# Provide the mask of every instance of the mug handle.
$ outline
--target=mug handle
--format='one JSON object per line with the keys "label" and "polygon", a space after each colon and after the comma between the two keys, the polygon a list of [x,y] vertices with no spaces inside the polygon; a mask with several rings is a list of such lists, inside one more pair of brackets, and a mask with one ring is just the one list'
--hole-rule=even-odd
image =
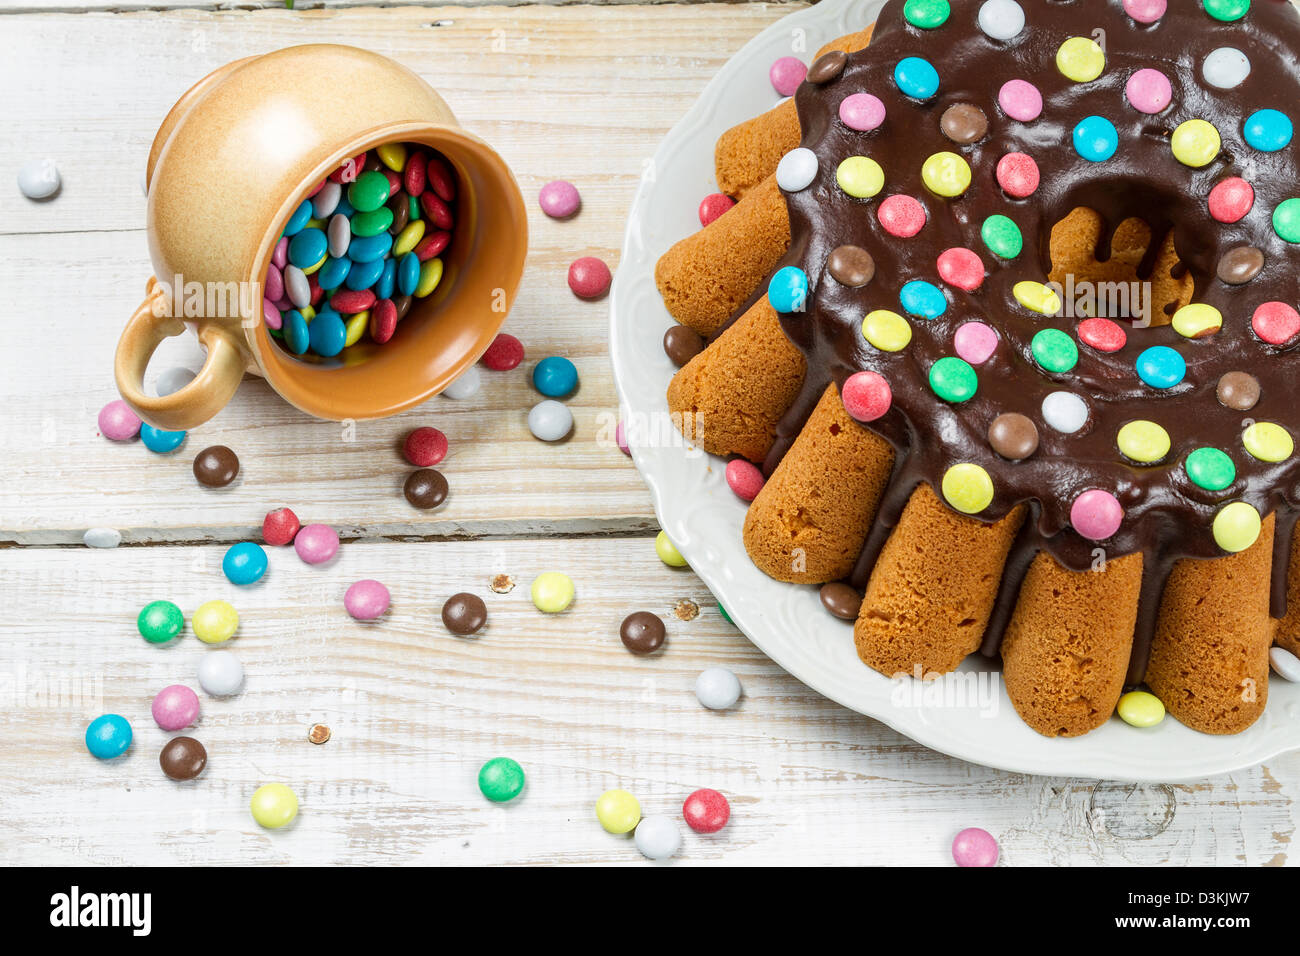
{"label": "mug handle", "polygon": [[195,379],[177,392],[162,397],[146,395],[143,388],[143,377],[153,353],[163,340],[184,331],[184,323],[168,314],[157,315],[155,309],[167,291],[151,276],[146,287],[146,297],[128,321],[119,341],[115,357],[115,378],[120,395],[142,419],[158,428],[172,431],[187,430],[208,421],[230,401],[244,376],[245,362],[238,342],[228,330],[214,323],[199,326],[198,338],[207,350],[205,362]]}

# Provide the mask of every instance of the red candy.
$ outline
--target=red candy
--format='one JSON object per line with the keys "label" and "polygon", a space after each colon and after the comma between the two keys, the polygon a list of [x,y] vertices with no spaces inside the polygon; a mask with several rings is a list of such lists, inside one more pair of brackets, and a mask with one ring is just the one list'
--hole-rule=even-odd
{"label": "red candy", "polygon": [[282,546],[287,545],[293,541],[300,527],[299,519],[293,511],[285,507],[267,513],[263,521],[262,532],[264,543],[271,546]]}
{"label": "red candy", "polygon": [[880,204],[878,215],[880,223],[890,234],[902,238],[909,238],[919,233],[926,221],[925,210],[917,200],[909,196],[901,195],[891,195]]}
{"label": "red candy", "polygon": [[427,154],[416,152],[408,160],[404,170],[403,182],[406,192],[411,196],[419,197],[423,193],[427,180],[426,174]]}
{"label": "red candy", "polygon": [[430,156],[427,161],[427,178],[429,186],[439,198],[448,203],[455,199],[455,182],[450,170],[439,157]]}
{"label": "red candy", "polygon": [[391,339],[395,331],[398,320],[396,305],[389,298],[377,301],[371,313],[369,325],[369,332],[372,339],[379,344],[385,343]]}
{"label": "red candy", "polygon": [[729,804],[725,796],[716,790],[704,788],[694,792],[687,797],[683,805],[683,815],[689,827],[697,833],[708,834],[717,832],[725,826],[729,819],[730,811]]}
{"label": "red candy", "polygon": [[320,287],[316,272],[307,277],[309,286],[310,298],[310,303],[312,307],[317,306],[323,297],[323,291]]}
{"label": "red candy", "polygon": [[[435,227],[442,230],[450,230],[454,224],[450,209],[442,199],[432,192],[426,191],[418,197],[420,205],[425,214]],[[432,169],[432,159],[428,165]]]}
{"label": "red candy", "polygon": [[336,183],[352,183],[357,179],[362,171],[366,158],[366,153],[364,152],[351,159],[346,161],[336,170],[328,175],[328,179]]}
{"label": "red candy", "polygon": [[403,184],[401,176],[396,172],[384,166],[381,171],[388,181],[389,185],[389,197],[391,197],[401,190]]}
{"label": "red candy", "polygon": [[878,419],[888,411],[892,403],[892,391],[886,379],[875,371],[860,371],[848,377],[844,382],[841,393],[844,409],[851,417],[860,422],[869,422]]}
{"label": "red candy", "polygon": [[1085,344],[1101,352],[1110,353],[1118,351],[1125,346],[1127,335],[1123,327],[1110,319],[1102,318],[1089,318],[1080,322],[1077,328],[1078,338]]}
{"label": "red candy", "polygon": [[413,250],[421,263],[438,256],[447,246],[451,238],[451,233],[446,231],[437,231],[421,240]]}
{"label": "red candy", "polygon": [[726,481],[733,492],[744,501],[753,501],[763,487],[765,480],[760,470],[752,463],[743,459],[735,459],[728,463],[725,470]]}
{"label": "red candy", "polygon": [[568,285],[575,295],[585,299],[594,299],[602,297],[608,291],[612,277],[608,266],[597,257],[582,257],[572,263],[568,271]]}
{"label": "red candy", "polygon": [[330,306],[336,311],[344,315],[356,314],[370,309],[376,301],[375,293],[371,289],[355,290],[345,290],[336,291],[330,300]]}
{"label": "red candy", "polygon": [[493,371],[507,371],[515,368],[522,362],[525,352],[523,344],[515,337],[506,333],[499,333],[481,358],[481,363]]}
{"label": "red candy", "polygon": [[978,255],[971,250],[960,247],[955,247],[946,250],[939,255],[937,262],[938,273],[943,280],[954,287],[973,292],[982,285],[985,277],[984,265]]}
{"label": "red candy", "polygon": [[996,168],[997,182],[1008,195],[1017,198],[1029,197],[1038,187],[1040,180],[1040,172],[1035,160],[1027,154],[1016,152],[1005,154],[999,161]]}
{"label": "red candy", "polygon": [[1210,213],[1216,221],[1227,224],[1238,222],[1252,209],[1254,200],[1254,189],[1249,183],[1239,177],[1230,177],[1218,183],[1210,192],[1208,200]]}
{"label": "red candy", "polygon": [[434,427],[425,426],[416,429],[409,433],[404,442],[404,456],[409,463],[417,467],[431,467],[442,461],[448,451],[448,442],[444,433]]}
{"label": "red candy", "polygon": [[308,193],[306,198],[312,198],[318,194],[324,187],[329,178],[327,177],[323,179]]}
{"label": "red candy", "polygon": [[707,196],[700,202],[698,214],[702,226],[707,226],[735,205],[734,200],[722,193],[715,193]]}
{"label": "red candy", "polygon": [[1272,301],[1261,304],[1255,311],[1252,318],[1252,327],[1259,338],[1265,342],[1274,345],[1282,345],[1292,340],[1300,331],[1300,313],[1290,305],[1279,301]]}

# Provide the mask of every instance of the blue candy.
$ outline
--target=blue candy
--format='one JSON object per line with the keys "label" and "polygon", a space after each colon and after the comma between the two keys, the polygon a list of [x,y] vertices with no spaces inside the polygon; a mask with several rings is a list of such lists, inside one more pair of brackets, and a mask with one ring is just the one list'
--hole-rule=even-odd
{"label": "blue candy", "polygon": [[398,262],[396,276],[398,290],[404,295],[412,295],[417,288],[420,276],[421,264],[415,252],[408,252],[400,258]]}
{"label": "blue candy", "polygon": [[328,248],[328,240],[324,231],[314,228],[305,228],[295,234],[290,241],[288,249],[288,258],[290,263],[301,269],[308,269],[315,265],[325,256]]}
{"label": "blue candy", "polygon": [[150,451],[160,454],[168,453],[177,449],[184,441],[187,433],[183,431],[163,431],[146,423],[141,426],[140,435],[142,442]]}
{"label": "blue candy", "polygon": [[303,229],[312,216],[312,206],[310,200],[304,200],[290,217],[284,228],[282,235],[292,237]]}
{"label": "blue candy", "polygon": [[392,259],[383,260],[384,265],[383,270],[375,287],[376,299],[387,299],[392,297],[396,283],[396,261]]}
{"label": "blue candy", "polygon": [[1140,353],[1136,361],[1136,369],[1141,380],[1148,385],[1157,388],[1169,388],[1177,385],[1183,381],[1186,371],[1186,362],[1176,350],[1167,346],[1153,346]]}
{"label": "blue candy", "polygon": [[541,394],[553,398],[559,398],[570,394],[578,386],[578,373],[573,363],[565,357],[551,356],[540,361],[534,368],[532,377],[534,386]]}
{"label": "blue candy", "polygon": [[85,741],[87,748],[92,755],[100,759],[111,759],[119,756],[127,750],[132,742],[133,734],[131,726],[125,718],[116,714],[104,714],[94,719],[89,725],[85,733]]}
{"label": "blue candy", "polygon": [[1274,109],[1262,109],[1248,117],[1244,126],[1244,135],[1248,144],[1255,149],[1266,152],[1273,152],[1283,149],[1291,143],[1293,135],[1293,123],[1287,115]]}
{"label": "blue candy", "polygon": [[1093,115],[1081,121],[1073,130],[1073,142],[1075,150],[1084,159],[1093,162],[1106,161],[1114,155],[1118,147],[1118,133],[1113,123],[1104,117]]}
{"label": "blue candy", "polygon": [[317,274],[320,287],[328,292],[338,288],[348,276],[352,267],[352,262],[347,256],[337,258],[333,257],[328,258]]}
{"label": "blue candy", "polygon": [[236,585],[248,585],[256,582],[265,574],[268,564],[267,556],[262,547],[253,542],[240,542],[230,547],[223,558],[222,567],[227,578]]}
{"label": "blue candy", "polygon": [[917,57],[906,57],[897,64],[894,75],[897,86],[903,93],[917,99],[927,99],[935,95],[939,88],[940,80],[937,71],[927,60]]}
{"label": "blue candy", "polygon": [[346,285],[348,289],[357,291],[369,288],[376,283],[384,271],[386,262],[390,262],[393,260],[375,259],[368,261],[362,261],[354,263],[346,279]]}
{"label": "blue candy", "polygon": [[312,351],[324,357],[336,356],[344,347],[347,333],[345,323],[337,312],[330,311],[319,314],[311,323],[309,329],[309,343]]}
{"label": "blue candy", "polygon": [[914,280],[905,284],[900,291],[900,301],[904,311],[911,315],[931,319],[941,316],[946,309],[947,303],[945,295],[936,285],[920,280]]}
{"label": "blue candy", "polygon": [[770,280],[767,294],[770,304],[779,313],[804,312],[806,304],[808,291],[808,277],[802,269],[794,266],[787,266],[777,271]]}
{"label": "blue candy", "polygon": [[335,209],[331,215],[342,214],[349,218],[354,214],[355,210],[348,200],[345,189],[340,197],[339,201]]}
{"label": "blue candy", "polygon": [[348,247],[347,256],[352,260],[354,264],[368,262],[381,259],[390,252],[393,242],[393,236],[387,232],[382,232],[376,235],[368,237],[353,237]]}
{"label": "blue candy", "polygon": [[285,343],[294,354],[302,355],[307,351],[309,344],[309,334],[308,323],[298,309],[293,309],[283,315],[283,334]]}

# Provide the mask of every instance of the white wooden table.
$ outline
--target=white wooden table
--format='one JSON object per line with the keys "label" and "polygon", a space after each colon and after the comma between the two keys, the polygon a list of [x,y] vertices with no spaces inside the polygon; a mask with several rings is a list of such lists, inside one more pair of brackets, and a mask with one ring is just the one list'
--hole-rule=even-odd
{"label": "white wooden table", "polygon": [[[1004,863],[1284,864],[1295,832],[1300,756],[1193,785],[1139,786],[1010,775],[941,756],[819,697],[778,669],[726,622],[697,578],[656,560],[649,498],[634,469],[609,440],[618,411],[605,351],[606,305],[576,301],[564,285],[567,262],[588,253],[616,264],[624,217],[644,160],[718,67],[753,34],[795,7],[789,4],[354,6],[288,11],[281,4],[126,1],[83,7],[56,0],[20,0],[1,9],[0,236],[4,480],[0,485],[0,732],[0,863],[643,863],[627,838],[607,835],[594,821],[595,796],[614,785],[636,792],[646,814],[675,814],[691,789],[712,785],[732,799],[732,824],[712,838],[688,832],[678,863],[949,863],[949,840],[962,826],[982,825],[1001,840]],[[488,373],[481,394],[462,404],[443,399],[350,434],[297,413],[252,379],[228,408],[167,459],[96,436],[95,412],[115,395],[109,367],[117,335],[148,277],[140,172],[156,125],[179,93],[212,68],[235,58],[309,40],[363,44],[407,63],[442,91],[462,121],[502,151],[530,200],[532,249],[520,299],[506,327],[526,343],[531,361],[514,373]],[[203,646],[189,635],[165,648],[144,644],[134,630],[137,609],[162,596],[190,611],[212,596],[232,599],[244,621],[231,647],[247,667],[246,691],[232,700],[204,699],[197,735],[211,755],[204,777],[179,786],[160,774],[149,698],[166,683],[191,683]],[[348,538],[336,562],[316,569],[279,550],[263,583],[235,590],[218,568],[226,545],[254,534],[264,512],[283,503]],[[571,357],[581,373],[574,438],[556,447],[535,442],[526,431],[530,362],[549,353]],[[424,422],[448,433],[450,500],[434,514],[416,514],[401,497],[400,435]],[[246,809],[252,790],[271,779],[289,783],[301,797],[300,818],[286,831],[261,831]],[[137,735],[129,756],[107,764],[89,757],[81,741],[86,722],[104,711],[128,715]],[[489,805],[475,789],[479,764],[504,753],[528,770],[526,795],[508,806]],[[627,654],[616,635],[622,617],[639,608],[664,614],[671,635],[665,651],[647,660]],[[393,611],[377,626],[353,623],[340,606],[345,586],[362,576],[384,579],[394,594]],[[189,471],[194,452],[213,443],[230,444],[244,462],[240,482],[218,492],[198,488]],[[443,599],[463,589],[485,596],[491,623],[473,640],[450,637],[437,617]],[[707,712],[693,698],[694,675],[713,663],[735,669],[746,687],[740,708]],[[576,580],[579,599],[564,615],[542,616],[528,602],[527,583],[545,569],[564,570]],[[60,165],[65,187],[52,203],[28,203],[13,186],[20,162],[48,155]],[[549,178],[569,178],[583,191],[584,211],[571,223],[546,221],[531,199]],[[84,529],[99,524],[121,529],[129,547],[95,552],[79,545]],[[154,367],[197,360],[197,346],[178,339]],[[328,723],[334,738],[318,747],[305,739],[311,723]],[[520,582],[508,595],[489,592],[487,581],[502,572]],[[683,599],[701,608],[689,622],[672,612]]]}

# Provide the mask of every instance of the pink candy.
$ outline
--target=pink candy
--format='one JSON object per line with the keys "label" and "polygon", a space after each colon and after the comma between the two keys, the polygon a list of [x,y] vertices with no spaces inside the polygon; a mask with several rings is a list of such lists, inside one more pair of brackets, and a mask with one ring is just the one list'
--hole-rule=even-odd
{"label": "pink candy", "polygon": [[268,265],[264,286],[264,297],[273,302],[283,298],[286,292],[281,269],[273,264]]}
{"label": "pink candy", "polygon": [[996,865],[999,853],[998,843],[991,834],[980,828],[971,827],[963,830],[957,834],[952,843],[952,856],[957,865],[963,867],[991,867]]}
{"label": "pink candy", "polygon": [[154,698],[152,704],[152,716],[159,727],[166,731],[176,731],[192,725],[197,720],[199,713],[199,699],[194,691],[183,685],[170,685],[159,692]]}
{"label": "pink candy", "polygon": [[924,207],[915,199],[909,196],[899,194],[890,196],[881,203],[878,212],[878,218],[885,230],[896,237],[909,238],[916,235],[925,226],[926,218]]}
{"label": "pink candy", "polygon": [[996,168],[997,182],[1007,194],[1015,198],[1024,198],[1033,194],[1040,182],[1040,172],[1035,160],[1025,153],[1014,152],[1004,155],[999,161]]}
{"label": "pink candy", "polygon": [[783,97],[792,96],[805,78],[807,71],[806,65],[797,58],[790,56],[780,58],[773,63],[769,71],[769,77],[774,88]]}
{"label": "pink candy", "polygon": [[859,131],[869,131],[878,128],[884,121],[886,114],[885,104],[877,97],[868,93],[854,93],[844,98],[840,103],[839,116],[842,122],[850,128]]}
{"label": "pink candy", "polygon": [[1127,334],[1124,328],[1112,320],[1098,317],[1086,319],[1080,322],[1077,331],[1079,339],[1085,344],[1101,352],[1108,353],[1119,351],[1126,344]]}
{"label": "pink candy", "polygon": [[283,322],[281,310],[276,305],[274,301],[268,298],[264,298],[263,303],[264,324],[270,329],[278,329],[282,328]]}
{"label": "pink candy", "polygon": [[1155,22],[1163,16],[1167,9],[1167,0],[1123,0],[1123,7],[1126,13],[1137,22],[1147,24]]}
{"label": "pink candy", "polygon": [[312,524],[301,527],[294,539],[294,548],[299,557],[306,563],[314,565],[324,563],[334,557],[339,548],[339,537],[333,528],[323,524]]}
{"label": "pink candy", "polygon": [[714,193],[705,197],[699,205],[698,214],[702,226],[707,226],[729,210],[736,203],[731,198],[721,193]]}
{"label": "pink candy", "polygon": [[272,264],[277,268],[283,270],[288,263],[288,246],[290,241],[288,237],[282,237],[278,241],[273,251],[272,258]]}
{"label": "pink candy", "polygon": [[886,379],[875,371],[860,371],[848,377],[842,386],[841,397],[845,411],[854,419],[861,422],[869,422],[880,418],[888,411],[892,403],[892,391]]}
{"label": "pink candy", "polygon": [[1135,108],[1144,113],[1151,114],[1159,113],[1169,105],[1172,97],[1172,88],[1168,77],[1159,70],[1145,68],[1135,72],[1129,79],[1126,85],[1126,94],[1129,101]]}
{"label": "pink candy", "polygon": [[124,401],[119,399],[109,402],[99,412],[97,421],[99,430],[104,437],[114,441],[131,441],[138,436],[142,424],[141,420]]}
{"label": "pink candy", "polygon": [[1237,222],[1247,214],[1253,206],[1254,198],[1254,188],[1246,181],[1238,177],[1229,177],[1216,184],[1212,189],[1208,197],[1209,211],[1215,220],[1222,223],[1229,224]]}
{"label": "pink candy", "polygon": [[760,470],[752,463],[743,459],[736,459],[728,462],[725,471],[726,481],[733,492],[744,501],[753,501],[765,484],[765,480]]}
{"label": "pink candy", "polygon": [[1255,311],[1252,318],[1252,328],[1261,340],[1272,345],[1282,345],[1292,340],[1300,331],[1300,312],[1284,302],[1272,301],[1261,304]]}
{"label": "pink candy", "polygon": [[539,192],[539,203],[544,213],[551,218],[564,219],[574,215],[580,210],[581,200],[579,192],[573,184],[564,180],[557,180],[546,183]]}
{"label": "pink candy", "polygon": [[580,298],[589,299],[596,299],[606,295],[612,279],[608,266],[597,257],[583,257],[574,261],[570,266],[568,272],[568,284],[572,292]]}
{"label": "pink candy", "polygon": [[365,579],[356,582],[349,587],[344,598],[344,605],[350,616],[357,620],[366,621],[376,620],[383,616],[390,606],[390,592],[381,582],[371,579]]}
{"label": "pink candy", "polygon": [[617,424],[615,433],[616,443],[622,453],[626,455],[630,456],[630,447],[627,440],[625,423],[620,420]]}
{"label": "pink candy", "polygon": [[999,341],[997,334],[993,328],[983,322],[973,321],[962,324],[954,333],[954,349],[958,357],[972,365],[978,365],[988,360],[996,349]]}
{"label": "pink candy", "polygon": [[940,254],[937,260],[937,269],[940,276],[948,284],[966,291],[974,291],[982,285],[985,277],[984,265],[978,255],[970,249],[955,247],[946,250]]}
{"label": "pink candy", "polygon": [[1077,497],[1071,506],[1070,517],[1071,526],[1081,535],[1089,540],[1102,541],[1114,535],[1119,529],[1123,519],[1124,511],[1117,498],[1109,492],[1098,489],[1092,489],[1084,492]]}
{"label": "pink candy", "polygon": [[1043,104],[1041,93],[1033,84],[1021,79],[1014,79],[1004,83],[999,92],[999,104],[1005,113],[1012,118],[1024,122],[1032,121],[1041,115]]}

